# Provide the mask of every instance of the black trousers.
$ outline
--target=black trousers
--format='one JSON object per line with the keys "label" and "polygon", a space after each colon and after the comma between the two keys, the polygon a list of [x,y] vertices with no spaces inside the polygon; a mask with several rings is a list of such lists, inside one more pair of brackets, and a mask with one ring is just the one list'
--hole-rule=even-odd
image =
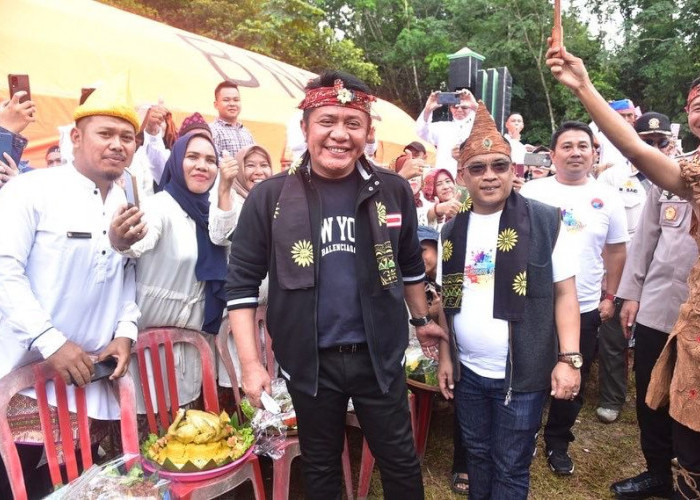
{"label": "black trousers", "polygon": [[673,450],[680,465],[692,475],[690,485],[681,474],[678,478],[678,486],[680,491],[676,491],[674,498],[678,500],[690,498],[695,499],[700,498],[696,492],[700,491],[700,432],[695,431],[673,420],[672,426],[673,440]]}
{"label": "black trousers", "polygon": [[668,405],[655,411],[646,405],[645,400],[653,368],[668,339],[668,334],[637,323],[635,331],[634,369],[636,384],[636,411],[640,433],[640,443],[649,471],[667,477],[670,483],[671,477],[671,461],[673,457],[672,442],[672,420],[669,414]]}
{"label": "black trousers", "polygon": [[595,310],[580,314],[580,351],[583,357],[583,365],[581,369],[581,385],[578,395],[572,400],[566,400],[551,398],[548,419],[544,429],[544,437],[547,450],[567,450],[569,443],[575,439],[571,430],[579,413],[584,401],[583,397],[586,383],[597,347],[598,329],[601,324],[599,310]]}
{"label": "black trousers", "polygon": [[340,499],[342,487],[341,457],[344,441],[345,421],[348,399],[352,397],[354,407],[364,435],[375,458],[381,474],[384,498],[406,500],[423,499],[424,493],[420,465],[416,455],[411,426],[404,370],[397,362],[395,375],[387,393],[383,394],[377,382],[368,350],[364,350],[346,354],[322,349],[319,353],[319,383],[316,397],[295,390],[288,384],[297,417],[306,498],[324,500]]}

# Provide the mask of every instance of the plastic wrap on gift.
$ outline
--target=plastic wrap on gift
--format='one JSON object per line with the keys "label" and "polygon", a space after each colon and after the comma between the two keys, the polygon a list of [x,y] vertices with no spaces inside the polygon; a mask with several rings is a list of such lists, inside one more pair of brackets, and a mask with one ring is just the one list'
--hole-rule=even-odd
{"label": "plastic wrap on gift", "polygon": [[245,397],[240,405],[244,414],[249,421],[257,440],[254,451],[257,455],[266,455],[274,459],[280,458],[284,452],[284,443],[288,435],[296,435],[296,417],[291,398],[287,390],[284,379],[278,378],[271,381],[271,395],[273,399],[280,407],[280,413],[274,413],[265,409],[253,407]]}
{"label": "plastic wrap on gift", "polygon": [[170,481],[159,477],[157,473],[145,472],[142,466],[140,455],[131,454],[118,457],[102,465],[94,465],[85,471],[79,477],[62,487],[46,498],[52,500],[120,500],[126,498],[133,498],[141,500],[170,500],[169,487]]}
{"label": "plastic wrap on gift", "polygon": [[406,376],[413,380],[433,386],[438,386],[438,381],[437,377],[438,365],[436,361],[425,356],[417,340],[412,339],[409,343],[409,347],[406,350],[405,354],[406,358],[405,367]]}

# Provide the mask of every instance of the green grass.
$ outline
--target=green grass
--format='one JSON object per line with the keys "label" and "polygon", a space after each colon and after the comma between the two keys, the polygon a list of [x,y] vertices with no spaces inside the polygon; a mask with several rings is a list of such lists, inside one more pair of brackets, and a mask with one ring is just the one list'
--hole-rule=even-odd
{"label": "green grass", "polygon": [[[570,500],[594,500],[614,498],[608,489],[612,482],[638,474],[646,468],[640,449],[634,405],[635,390],[633,377],[630,378],[628,394],[620,419],[612,424],[601,424],[595,415],[597,397],[597,373],[595,365],[587,388],[585,404],[574,428],[576,439],[571,445],[569,451],[575,463],[575,473],[569,477],[555,476],[547,467],[542,436],[538,441],[538,449],[531,468],[531,482],[530,499],[535,500],[565,499]],[[452,404],[444,401],[440,396],[436,396],[428,440],[428,445],[422,467],[426,499],[431,500],[465,499],[466,497],[454,494],[450,488],[452,452]],[[361,436],[357,430],[349,429],[352,465],[356,484],[359,467]],[[295,460],[292,467],[290,499],[303,499],[303,490],[299,460]],[[272,468],[269,459],[263,459],[262,463],[268,498],[272,497]],[[375,466],[369,498],[376,499],[383,498],[379,473]],[[252,498],[252,490],[242,489],[235,494],[236,499]],[[223,498],[234,498],[227,495]]]}

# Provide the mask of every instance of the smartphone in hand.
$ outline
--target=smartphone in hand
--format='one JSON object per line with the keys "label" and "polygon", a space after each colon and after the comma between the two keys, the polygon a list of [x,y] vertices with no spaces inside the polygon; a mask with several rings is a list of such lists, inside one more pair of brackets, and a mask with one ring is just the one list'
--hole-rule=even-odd
{"label": "smartphone in hand", "polygon": [[30,87],[29,82],[29,76],[25,74],[8,74],[8,85],[10,92],[10,97],[13,97],[17,92],[21,91],[25,91],[27,94],[20,98],[20,103],[26,102],[31,99]]}
{"label": "smartphone in hand", "polygon": [[135,177],[126,169],[124,171],[124,188],[127,201],[130,209],[133,205],[139,208],[139,203],[137,182]]}
{"label": "smartphone in hand", "polygon": [[91,382],[104,379],[110,377],[114,372],[116,368],[118,363],[116,358],[110,357],[102,361],[94,363],[94,373],[91,379]]}
{"label": "smartphone in hand", "polygon": [[439,92],[437,96],[437,100],[438,104],[443,105],[459,105],[461,100],[460,97],[457,93],[451,92]]}

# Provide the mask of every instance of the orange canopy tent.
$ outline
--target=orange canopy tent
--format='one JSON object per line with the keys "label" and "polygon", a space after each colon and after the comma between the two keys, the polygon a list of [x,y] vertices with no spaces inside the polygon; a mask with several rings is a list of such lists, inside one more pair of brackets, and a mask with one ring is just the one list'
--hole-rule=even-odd
{"label": "orange canopy tent", "polygon": [[[57,126],[71,123],[81,89],[100,81],[107,81],[117,74],[128,74],[135,106],[154,103],[161,97],[178,124],[189,114],[197,110],[210,120],[215,117],[213,90],[224,78],[238,83],[242,98],[241,120],[251,131],[256,140],[270,151],[277,168],[284,154],[286,126],[303,97],[303,87],[314,74],[264,56],[181,30],[91,0],[14,0],[0,2],[0,16],[3,26],[0,32],[0,67],[4,73],[29,74],[32,97],[37,106],[37,120],[22,133],[30,141],[24,157],[34,166],[43,166],[45,149],[58,141]],[[412,118],[396,106],[381,100],[372,106],[378,144],[377,162],[387,163],[400,154],[404,145],[417,139]],[[6,99],[9,94],[6,78],[0,80],[0,98]]]}

